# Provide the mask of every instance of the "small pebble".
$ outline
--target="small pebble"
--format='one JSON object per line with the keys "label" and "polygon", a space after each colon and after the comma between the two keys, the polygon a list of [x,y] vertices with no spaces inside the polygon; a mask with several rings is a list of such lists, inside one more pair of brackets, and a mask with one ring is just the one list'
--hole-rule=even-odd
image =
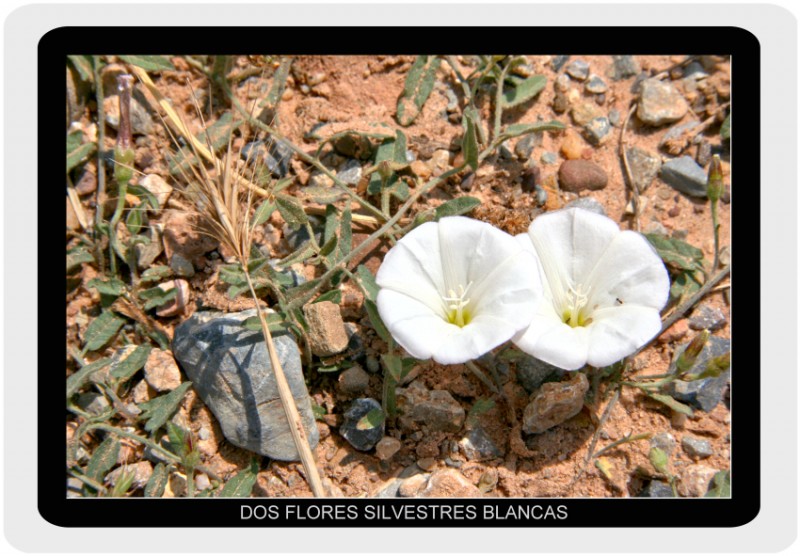
{"label": "small pebble", "polygon": [[662,481],[654,480],[649,482],[647,486],[638,494],[638,497],[653,498],[671,498],[675,496],[671,486],[667,483]]}
{"label": "small pebble", "polygon": [[377,409],[381,409],[381,405],[376,400],[369,398],[361,398],[353,401],[353,402],[344,414],[343,422],[339,429],[339,433],[355,448],[360,451],[367,451],[373,448],[383,437],[385,423],[383,421],[378,427],[368,428],[359,427],[359,422],[372,411]]}
{"label": "small pebble", "polygon": [[308,304],[303,309],[308,325],[308,338],[312,353],[322,358],[340,353],[347,348],[349,341],[342,318],[340,307],[329,301]]}
{"label": "small pebble", "polygon": [[576,160],[581,158],[585,146],[584,142],[577,133],[570,131],[566,133],[561,145],[560,150],[561,154],[568,160]]}
{"label": "small pebble", "polygon": [[727,320],[723,312],[719,309],[713,308],[707,305],[700,305],[693,313],[689,319],[689,327],[694,330],[702,330],[706,329],[713,332],[725,326]]}
{"label": "small pebble", "polygon": [[559,183],[562,190],[570,192],[579,192],[585,190],[597,190],[605,188],[609,179],[604,169],[593,162],[584,160],[566,160],[561,166],[558,173]]}
{"label": "small pebble", "polygon": [[358,160],[352,159],[347,159],[338,169],[336,175],[338,179],[347,184],[352,185],[357,185],[361,179],[362,169]]}
{"label": "small pebble", "polygon": [[695,459],[704,459],[713,455],[713,450],[709,441],[689,436],[684,436],[681,442],[681,446],[686,454]]}
{"label": "small pebble", "polygon": [[588,79],[585,86],[587,91],[594,94],[598,94],[606,92],[608,88],[607,84],[598,75],[591,74]]}
{"label": "small pebble", "polygon": [[703,497],[707,492],[715,474],[718,470],[698,464],[688,465],[680,474],[677,483],[677,489],[680,496],[685,497]]}
{"label": "small pebble", "polygon": [[688,105],[678,90],[672,84],[655,79],[647,79],[641,83],[639,104],[637,110],[637,115],[643,123],[653,126],[659,126],[680,120],[688,112]]}
{"label": "small pebble", "polygon": [[557,55],[552,58],[552,62],[551,62],[553,69],[557,72],[566,64],[570,57],[569,55]]}
{"label": "small pebble", "polygon": [[566,204],[564,208],[568,208],[575,207],[590,211],[603,216],[607,216],[606,212],[602,204],[591,196],[581,197]]}
{"label": "small pebble", "polygon": [[609,111],[608,119],[613,127],[619,127],[621,123],[621,117],[620,113],[617,109],[613,108]]}
{"label": "small pebble", "polygon": [[577,80],[581,81],[586,80],[589,75],[589,64],[582,60],[578,59],[573,61],[568,64],[565,71],[571,77]]}
{"label": "small pebble", "polygon": [[604,117],[604,113],[595,103],[589,102],[579,102],[572,107],[571,116],[576,125],[581,126],[586,125],[596,118]]}
{"label": "small pebble", "polygon": [[158,203],[158,209],[152,209],[155,210],[160,210],[164,208],[169,198],[172,193],[173,189],[162,177],[156,174],[149,174],[140,179],[138,183],[140,186],[146,189],[155,196]]}
{"label": "small pebble", "polygon": [[611,126],[607,117],[599,117],[590,121],[584,128],[584,133],[590,143],[596,146],[601,145],[607,141],[610,136]]}
{"label": "small pebble", "polygon": [[376,457],[382,461],[386,461],[392,458],[402,447],[402,443],[393,437],[385,436],[376,444],[375,449]]}
{"label": "small pebble", "polygon": [[691,196],[700,197],[707,197],[707,179],[706,172],[689,156],[683,156],[679,158],[670,160],[662,165],[660,171],[661,179],[676,190]]}
{"label": "small pebble", "polygon": [[152,349],[144,366],[144,377],[148,384],[157,391],[161,392],[170,391],[180,386],[181,382],[180,370],[171,352],[162,350],[158,348]]}
{"label": "small pebble", "polygon": [[543,432],[566,421],[579,413],[584,406],[584,397],[589,387],[589,381],[583,373],[576,373],[572,380],[561,382],[551,382],[543,384],[536,394],[531,394],[531,402],[526,406],[523,416],[523,431],[530,434]]}
{"label": "small pebble", "polygon": [[557,163],[557,154],[547,151],[541,155],[540,160],[543,164],[547,164],[548,165]]}
{"label": "small pebble", "polygon": [[637,147],[631,147],[625,151],[631,173],[633,183],[637,188],[640,193],[645,191],[656,177],[661,169],[661,159],[656,155]]}
{"label": "small pebble", "polygon": [[177,276],[188,278],[194,277],[195,272],[194,266],[191,261],[187,260],[184,256],[179,253],[175,253],[170,260],[170,267]]}
{"label": "small pebble", "polygon": [[650,448],[657,448],[663,451],[668,456],[670,456],[676,447],[677,443],[673,435],[666,432],[662,432],[657,434],[650,439]]}
{"label": "small pebble", "polygon": [[338,378],[339,389],[344,393],[350,395],[356,395],[364,393],[369,386],[369,376],[360,365],[356,365],[341,372]]}
{"label": "small pebble", "polygon": [[640,73],[641,69],[638,63],[633,56],[627,55],[616,55],[611,57],[613,58],[613,64],[609,70],[609,74],[612,79],[616,81],[632,77]]}

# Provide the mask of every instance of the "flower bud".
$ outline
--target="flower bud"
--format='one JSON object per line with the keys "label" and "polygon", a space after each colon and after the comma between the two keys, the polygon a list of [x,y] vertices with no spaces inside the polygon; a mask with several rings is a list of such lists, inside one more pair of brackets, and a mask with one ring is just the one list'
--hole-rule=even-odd
{"label": "flower bud", "polygon": [[721,162],[719,156],[720,155],[714,155],[711,161],[709,168],[707,186],[707,195],[712,202],[716,202],[721,198],[724,193],[724,186]]}
{"label": "flower bud", "polygon": [[707,343],[709,336],[708,330],[704,330],[696,336],[679,356],[676,363],[676,367],[680,374],[688,372],[694,365],[698,357]]}
{"label": "flower bud", "polygon": [[132,139],[130,109],[131,95],[133,77],[126,74],[120,75],[117,79],[119,94],[119,101],[120,115],[117,142],[114,153],[115,165],[114,171],[115,179],[118,183],[122,182],[126,183],[131,180],[133,173],[133,168],[135,157],[135,153],[132,147]]}

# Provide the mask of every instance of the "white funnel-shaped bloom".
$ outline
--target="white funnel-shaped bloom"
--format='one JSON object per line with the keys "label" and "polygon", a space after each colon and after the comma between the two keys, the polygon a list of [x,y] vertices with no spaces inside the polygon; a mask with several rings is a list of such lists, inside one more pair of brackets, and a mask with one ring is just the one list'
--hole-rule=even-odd
{"label": "white funnel-shaped bloom", "polygon": [[377,283],[381,288],[377,298],[379,314],[393,337],[409,354],[418,359],[432,359],[441,364],[463,363],[481,356],[509,339],[528,325],[541,297],[542,287],[535,256],[512,236],[484,222],[464,217],[446,217],[439,221],[422,224],[403,237],[387,254],[376,276]]}
{"label": "white funnel-shaped bloom", "polygon": [[632,231],[621,231],[616,223],[607,217],[582,209],[574,208],[544,214],[533,221],[527,233],[516,237],[522,245],[536,254],[540,264],[544,286],[544,300],[539,306],[529,327],[515,337],[514,342],[520,349],[541,360],[567,370],[576,370],[587,364],[597,367],[610,365],[631,354],[655,336],[661,329],[660,311],[668,299],[670,283],[667,271],[660,257],[642,235]]}

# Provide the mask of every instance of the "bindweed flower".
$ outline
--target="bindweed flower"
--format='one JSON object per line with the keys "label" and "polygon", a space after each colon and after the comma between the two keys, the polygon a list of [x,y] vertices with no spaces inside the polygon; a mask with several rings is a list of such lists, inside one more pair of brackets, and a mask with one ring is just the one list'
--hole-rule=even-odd
{"label": "bindweed flower", "polygon": [[418,359],[432,359],[441,364],[464,363],[481,356],[509,339],[528,325],[541,295],[542,288],[535,256],[510,235],[486,223],[464,217],[446,217],[437,222],[424,223],[407,234],[387,254],[376,276],[377,283],[380,287],[377,304],[380,315],[393,337],[409,354]]}
{"label": "bindweed flower", "polygon": [[670,286],[669,277],[661,259],[643,236],[633,231],[621,231],[616,223],[607,217],[582,209],[574,208],[546,214],[535,219],[526,234],[516,236],[518,240],[538,256],[544,284],[544,299],[537,310],[529,327],[514,338],[514,342],[520,349],[541,360],[566,370],[576,370],[587,364],[597,367],[607,366],[632,353],[656,335],[661,329],[660,310],[667,302]]}

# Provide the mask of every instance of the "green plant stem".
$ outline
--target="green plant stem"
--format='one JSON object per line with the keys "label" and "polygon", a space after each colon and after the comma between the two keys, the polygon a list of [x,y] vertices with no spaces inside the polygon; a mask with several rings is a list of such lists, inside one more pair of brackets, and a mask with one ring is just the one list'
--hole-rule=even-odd
{"label": "green plant stem", "polygon": [[117,242],[117,237],[116,228],[120,220],[124,210],[128,183],[127,181],[118,182],[117,202],[113,216],[109,223],[109,261],[112,276],[116,276],[117,271],[116,264],[116,254],[114,250],[114,246]]}
{"label": "green plant stem", "polygon": [[192,499],[195,495],[195,488],[194,471],[194,467],[186,467],[187,487],[187,497]]}
{"label": "green plant stem", "polygon": [[471,93],[468,81],[463,77],[458,68],[458,65],[455,60],[454,56],[450,55],[451,56],[444,56],[444,60],[449,64],[457,78],[459,82],[462,87],[467,103],[471,103]]}
{"label": "green plant stem", "polygon": [[711,200],[711,212],[714,241],[714,258],[712,270],[716,270],[719,265],[719,233],[720,225],[718,219],[718,200]]}
{"label": "green plant stem", "polygon": [[492,136],[495,140],[500,136],[501,132],[503,108],[502,101],[503,103],[503,91],[505,78],[510,64],[507,64],[501,71],[500,77],[498,78],[496,86],[494,119],[494,127]]}
{"label": "green plant stem", "polygon": [[68,470],[68,472],[71,476],[75,477],[88,486],[102,494],[106,494],[107,490],[105,486],[93,479],[84,474],[77,471],[73,469]]}
{"label": "green plant stem", "polygon": [[477,365],[472,361],[467,361],[465,365],[481,382],[495,394],[500,394],[498,386],[500,385],[495,385]]}
{"label": "green plant stem", "polygon": [[651,438],[652,434],[650,433],[641,433],[643,434],[631,435],[627,435],[619,440],[613,442],[599,450],[594,454],[594,457],[597,458],[606,453],[614,448],[623,444],[630,443],[635,441],[647,439]]}
{"label": "green plant stem", "polygon": [[94,235],[95,239],[95,253],[100,270],[104,267],[104,258],[100,243],[97,239],[97,234],[99,226],[103,223],[103,210],[106,194],[105,166],[104,155],[105,125],[104,96],[102,77],[100,73],[101,60],[99,55],[93,57],[95,89],[95,94],[97,105],[98,122],[97,149],[97,179],[95,225]]}

